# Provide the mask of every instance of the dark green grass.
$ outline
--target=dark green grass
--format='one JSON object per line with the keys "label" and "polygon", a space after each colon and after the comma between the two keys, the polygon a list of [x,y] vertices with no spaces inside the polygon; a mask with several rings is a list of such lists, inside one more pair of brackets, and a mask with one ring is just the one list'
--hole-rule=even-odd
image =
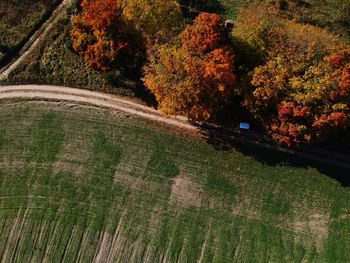
{"label": "dark green grass", "polygon": [[[122,240],[112,258],[120,262],[159,261],[166,255],[168,261],[193,262],[200,259],[204,262],[345,262],[350,261],[350,228],[349,217],[350,191],[306,163],[302,166],[295,167],[287,162],[271,165],[261,162],[238,151],[218,151],[200,139],[136,118],[119,113],[115,115],[107,111],[84,107],[71,108],[63,105],[26,103],[2,104],[0,111],[0,230],[0,252],[4,251],[2,258],[5,262],[15,255],[15,262],[24,262],[31,258],[39,261],[44,258],[51,262],[91,262],[98,249],[102,230],[111,235],[117,231]],[[189,186],[183,185],[183,198],[177,198],[174,189],[178,177],[189,182]],[[197,200],[190,199],[186,194],[193,194]],[[145,250],[150,254],[146,261]],[[16,231],[10,231],[14,225]],[[102,253],[101,258],[108,256]]]}

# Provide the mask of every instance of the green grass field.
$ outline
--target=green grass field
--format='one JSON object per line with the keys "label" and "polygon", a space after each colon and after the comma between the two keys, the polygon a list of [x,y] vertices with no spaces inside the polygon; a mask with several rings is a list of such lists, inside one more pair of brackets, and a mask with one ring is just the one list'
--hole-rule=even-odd
{"label": "green grass field", "polygon": [[0,103],[0,262],[128,262],[211,262],[350,262],[350,191],[317,170],[304,164],[297,167],[285,162],[269,164],[235,150],[220,151],[209,145],[204,140],[180,131],[119,112],[63,103],[9,101]]}

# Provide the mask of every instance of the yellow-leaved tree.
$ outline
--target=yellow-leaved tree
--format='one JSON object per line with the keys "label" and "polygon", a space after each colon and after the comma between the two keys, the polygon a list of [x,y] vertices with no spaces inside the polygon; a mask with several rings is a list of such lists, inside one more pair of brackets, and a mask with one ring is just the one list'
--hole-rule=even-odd
{"label": "yellow-leaved tree", "polygon": [[122,8],[125,19],[131,23],[142,35],[146,40],[148,44],[152,44],[156,42],[163,43],[168,42],[179,33],[183,20],[182,11],[177,1],[173,0],[123,0]]}
{"label": "yellow-leaved tree", "polygon": [[[259,59],[250,65],[246,65],[246,69],[252,69],[249,73],[250,79],[250,85],[246,85],[242,90],[245,97],[244,104],[263,125],[267,131],[276,141],[290,146],[304,142],[321,141],[350,127],[350,88],[349,84],[350,52],[350,46],[339,36],[327,30],[311,25],[302,24],[274,13],[266,6],[255,4],[247,8],[241,10],[233,34],[239,51],[245,49],[255,51],[250,54],[260,54]],[[240,58],[240,63],[244,63],[244,59]]]}

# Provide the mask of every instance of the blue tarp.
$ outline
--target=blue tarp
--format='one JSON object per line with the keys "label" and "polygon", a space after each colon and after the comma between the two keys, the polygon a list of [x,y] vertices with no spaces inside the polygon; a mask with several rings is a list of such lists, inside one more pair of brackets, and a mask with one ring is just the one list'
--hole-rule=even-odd
{"label": "blue tarp", "polygon": [[240,129],[249,130],[250,130],[250,123],[247,123],[243,122],[241,123],[240,124]]}

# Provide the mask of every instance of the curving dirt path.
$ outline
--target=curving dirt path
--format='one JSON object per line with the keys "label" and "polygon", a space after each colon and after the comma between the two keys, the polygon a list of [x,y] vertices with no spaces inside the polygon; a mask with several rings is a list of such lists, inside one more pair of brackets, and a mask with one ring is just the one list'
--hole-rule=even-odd
{"label": "curving dirt path", "polygon": [[191,130],[196,130],[196,127],[187,122],[187,119],[183,117],[166,117],[153,108],[139,104],[128,99],[112,95],[80,89],[66,87],[43,85],[11,85],[7,86],[0,86],[0,100],[4,99],[23,98],[56,100],[73,101],[77,103],[85,103],[101,107],[114,109],[118,110],[152,120],[174,126]]}
{"label": "curving dirt path", "polygon": [[64,12],[66,9],[74,0],[63,0],[61,4],[54,10],[51,16],[33,35],[20,51],[19,53],[19,57],[6,66],[0,69],[0,80],[7,79],[10,73],[17,68],[24,59],[28,57],[33,50],[37,47],[41,40],[45,38],[50,31],[58,22],[61,17],[65,14]]}

